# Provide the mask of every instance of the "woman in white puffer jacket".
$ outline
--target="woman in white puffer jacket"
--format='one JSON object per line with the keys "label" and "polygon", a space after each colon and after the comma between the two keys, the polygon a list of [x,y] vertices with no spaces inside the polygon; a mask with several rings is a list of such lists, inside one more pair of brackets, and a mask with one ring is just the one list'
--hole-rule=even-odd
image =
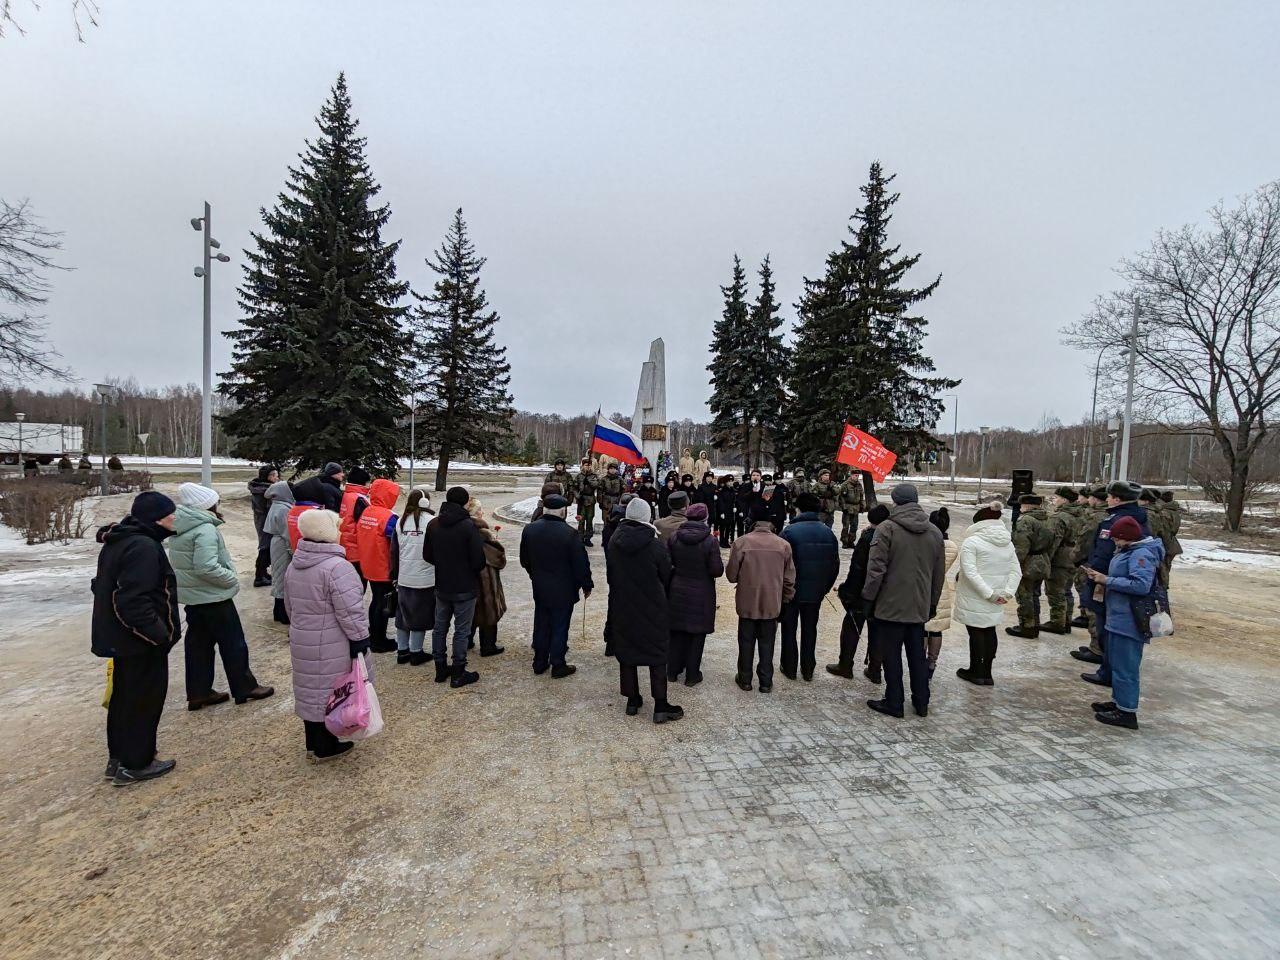
{"label": "woman in white puffer jacket", "polygon": [[959,551],[958,574],[953,611],[954,619],[966,626],[969,635],[970,667],[957,669],[957,676],[973,684],[992,686],[991,667],[997,648],[997,627],[1002,621],[1006,607],[1014,597],[1021,578],[1020,564],[1008,530],[1005,526],[998,506],[994,504],[976,512]]}

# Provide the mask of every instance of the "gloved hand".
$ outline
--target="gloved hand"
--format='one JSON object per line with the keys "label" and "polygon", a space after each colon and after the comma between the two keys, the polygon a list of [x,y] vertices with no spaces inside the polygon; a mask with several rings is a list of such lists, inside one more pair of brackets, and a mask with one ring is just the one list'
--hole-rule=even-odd
{"label": "gloved hand", "polygon": [[370,650],[370,639],[367,637],[358,641],[349,641],[349,649],[352,660],[363,654],[367,654]]}

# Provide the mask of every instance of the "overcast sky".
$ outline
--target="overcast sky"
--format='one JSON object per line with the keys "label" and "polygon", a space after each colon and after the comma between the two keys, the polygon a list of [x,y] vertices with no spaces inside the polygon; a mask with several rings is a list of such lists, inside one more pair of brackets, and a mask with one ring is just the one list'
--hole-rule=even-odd
{"label": "overcast sky", "polygon": [[[0,41],[0,196],[30,199],[49,227],[65,231],[65,251],[50,310],[52,340],[84,382],[131,375],[149,386],[200,378],[199,239],[187,222],[210,200],[215,233],[234,260],[215,272],[214,326],[233,327],[243,246],[278,192],[338,71],[345,70],[374,173],[393,212],[386,237],[403,239],[398,270],[420,290],[431,282],[423,260],[440,241],[453,209],[461,205],[487,265],[482,275],[511,358],[516,405],[538,411],[631,410],[640,366],[653,336],[666,340],[669,416],[705,417],[707,345],[735,251],[751,269],[771,253],[788,324],[804,277],[820,274],[825,255],[842,237],[873,158],[898,175],[893,239],[922,255],[919,283],[940,272],[944,282],[925,306],[931,351],[942,373],[960,379],[959,425],[1035,425],[1046,412],[1071,422],[1088,413],[1092,376],[1083,357],[1059,344],[1058,331],[1112,283],[1117,258],[1143,247],[1158,228],[1201,218],[1206,207],[1280,176],[1280,124],[1276,123],[1278,5],[1271,2],[709,2],[348,2],[229,0],[206,4],[101,0],[101,25],[76,43],[66,0],[45,0],[39,13],[14,0],[28,35]],[[228,342],[216,337],[215,371],[227,368]]]}

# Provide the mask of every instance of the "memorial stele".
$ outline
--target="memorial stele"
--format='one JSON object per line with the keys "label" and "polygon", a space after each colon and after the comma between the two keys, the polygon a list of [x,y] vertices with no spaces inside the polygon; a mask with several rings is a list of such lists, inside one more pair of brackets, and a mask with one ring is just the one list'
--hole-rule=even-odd
{"label": "memorial stele", "polygon": [[667,431],[667,421],[665,379],[665,348],[663,339],[659,338],[651,342],[649,357],[642,365],[631,427],[634,434],[641,439],[643,454],[656,471],[659,451],[666,449]]}

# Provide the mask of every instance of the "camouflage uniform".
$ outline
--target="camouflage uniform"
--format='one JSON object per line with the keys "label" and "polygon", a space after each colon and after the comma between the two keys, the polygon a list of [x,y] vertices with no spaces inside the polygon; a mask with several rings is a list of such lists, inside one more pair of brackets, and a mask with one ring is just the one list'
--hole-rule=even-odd
{"label": "camouflage uniform", "polygon": [[603,520],[607,522],[611,511],[622,495],[624,488],[622,477],[616,473],[612,476],[607,473],[600,479],[597,494]]}
{"label": "camouflage uniform", "polygon": [[559,484],[562,490],[562,494],[569,504],[573,504],[575,487],[573,475],[569,474],[567,470],[553,470],[544,477],[544,484],[553,483]]}
{"label": "camouflage uniform", "polygon": [[853,549],[856,543],[859,520],[859,513],[863,512],[865,501],[861,472],[855,472],[839,486],[837,500],[842,516],[841,544],[846,548]]}
{"label": "camouflage uniform", "polygon": [[829,528],[833,526],[834,518],[839,497],[839,488],[828,479],[828,482],[816,481],[810,486],[809,492],[818,497],[820,501],[819,512],[819,519]]}
{"label": "camouflage uniform", "polygon": [[1164,585],[1168,586],[1172,563],[1174,558],[1183,552],[1178,536],[1183,516],[1183,506],[1173,499],[1170,491],[1165,493],[1160,505],[1161,512],[1166,517],[1167,529],[1167,539],[1162,539],[1166,551],[1162,566]]}
{"label": "camouflage uniform", "polygon": [[1052,552],[1055,541],[1054,533],[1048,522],[1048,516],[1043,507],[1038,506],[1033,510],[1021,513],[1014,529],[1012,540],[1022,569],[1022,579],[1017,592],[1017,600],[1020,635],[1033,639],[1039,635],[1039,625],[1035,609],[1043,583],[1050,577],[1052,566]]}
{"label": "camouflage uniform", "polygon": [[578,506],[579,526],[579,533],[582,542],[590,546],[594,531],[595,508],[601,482],[598,475],[589,470],[580,472],[574,479],[574,492]]}
{"label": "camouflage uniform", "polygon": [[787,512],[789,520],[793,520],[797,512],[796,502],[800,494],[811,490],[811,482],[807,480],[803,468],[797,468],[793,474],[793,478],[783,484],[787,497]]}
{"label": "camouflage uniform", "polygon": [[1048,522],[1054,537],[1050,574],[1046,584],[1049,607],[1049,622],[1041,624],[1039,628],[1048,632],[1065,634],[1070,632],[1073,598],[1071,594],[1071,584],[1074,572],[1073,556],[1075,551],[1079,512],[1079,506],[1075,503],[1063,503],[1049,517]]}

